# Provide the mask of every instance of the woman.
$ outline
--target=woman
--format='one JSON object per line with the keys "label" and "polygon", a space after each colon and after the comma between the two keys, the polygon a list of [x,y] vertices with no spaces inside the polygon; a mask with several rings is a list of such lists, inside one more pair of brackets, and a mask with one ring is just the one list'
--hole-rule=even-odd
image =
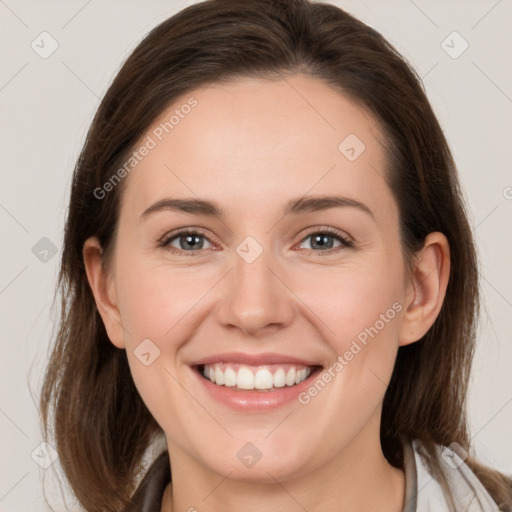
{"label": "woman", "polygon": [[[414,72],[380,34],[334,6],[302,0],[211,1],[191,5],[154,29],[125,62],[98,109],[75,170],[60,273],[63,301],[62,318],[40,401],[46,434],[52,425],[62,468],[85,511],[269,510],[425,511],[430,510],[512,510],[511,480],[471,458],[465,406],[478,309],[477,262],[450,149]],[[148,448],[163,435],[165,447],[140,483]]]}

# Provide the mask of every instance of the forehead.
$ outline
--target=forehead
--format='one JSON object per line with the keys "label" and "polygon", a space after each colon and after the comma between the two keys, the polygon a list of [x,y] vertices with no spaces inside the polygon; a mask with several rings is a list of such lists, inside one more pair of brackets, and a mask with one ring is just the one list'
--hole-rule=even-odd
{"label": "forehead", "polygon": [[277,80],[246,78],[222,84],[211,84],[183,95],[161,114],[141,139],[135,149],[145,144],[151,147],[128,175],[123,201],[131,206],[131,210],[141,212],[152,202],[170,196],[195,196],[228,202],[241,213],[244,208],[261,207],[265,198],[271,204],[278,200],[280,207],[284,195],[294,197],[310,193],[331,194],[335,190],[345,195],[367,200],[386,209],[390,196],[383,178],[386,163],[382,135],[373,117],[364,109],[322,81],[300,74]]}

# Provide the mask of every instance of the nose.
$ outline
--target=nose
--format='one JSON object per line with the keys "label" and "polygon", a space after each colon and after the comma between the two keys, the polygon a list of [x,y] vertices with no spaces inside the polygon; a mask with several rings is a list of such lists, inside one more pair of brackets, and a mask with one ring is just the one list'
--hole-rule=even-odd
{"label": "nose", "polygon": [[248,336],[255,338],[263,338],[289,325],[292,321],[295,309],[293,293],[287,285],[287,280],[282,269],[268,251],[264,250],[258,258],[250,264],[236,254],[234,268],[227,276],[222,289],[222,298],[217,310],[218,320],[225,328],[238,329]]}

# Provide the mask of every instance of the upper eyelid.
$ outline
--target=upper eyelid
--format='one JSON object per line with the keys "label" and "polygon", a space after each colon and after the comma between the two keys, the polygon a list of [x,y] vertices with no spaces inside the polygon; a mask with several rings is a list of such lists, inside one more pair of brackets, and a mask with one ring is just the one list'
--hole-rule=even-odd
{"label": "upper eyelid", "polygon": [[159,238],[159,241],[163,242],[171,240],[174,238],[187,234],[197,234],[202,236],[208,239],[213,238],[209,235],[205,233],[207,232],[201,228],[192,227],[180,229],[179,227],[177,231],[174,230],[170,232],[166,232],[164,235]]}

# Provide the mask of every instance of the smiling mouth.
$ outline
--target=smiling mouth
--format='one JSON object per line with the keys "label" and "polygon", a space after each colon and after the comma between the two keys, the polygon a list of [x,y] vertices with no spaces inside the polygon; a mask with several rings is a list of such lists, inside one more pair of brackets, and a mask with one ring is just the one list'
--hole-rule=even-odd
{"label": "smiling mouth", "polygon": [[321,370],[321,366],[309,366],[290,364],[272,364],[260,366],[254,366],[239,364],[218,362],[220,363],[197,365],[196,369],[202,377],[215,385],[227,387],[235,391],[275,392],[283,388],[296,386]]}

